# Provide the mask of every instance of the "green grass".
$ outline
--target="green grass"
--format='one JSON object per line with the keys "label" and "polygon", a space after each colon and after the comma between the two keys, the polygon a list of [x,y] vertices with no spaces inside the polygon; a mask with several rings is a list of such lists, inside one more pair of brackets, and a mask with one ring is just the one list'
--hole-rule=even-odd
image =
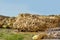
{"label": "green grass", "polygon": [[10,29],[12,30],[8,29],[0,29],[0,40],[32,40],[32,36],[36,34],[37,33],[25,32],[20,32],[18,33],[13,31],[15,30]]}
{"label": "green grass", "polygon": [[20,34],[11,34],[13,33],[9,34],[5,33],[0,33],[0,39],[9,40],[23,40],[24,39],[24,35]]}

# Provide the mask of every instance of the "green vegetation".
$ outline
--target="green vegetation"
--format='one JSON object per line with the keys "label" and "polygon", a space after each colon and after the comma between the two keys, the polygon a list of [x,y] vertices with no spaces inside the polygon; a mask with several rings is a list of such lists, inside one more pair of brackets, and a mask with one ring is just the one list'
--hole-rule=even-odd
{"label": "green vegetation", "polygon": [[0,33],[0,39],[9,40],[23,40],[24,39],[24,35],[19,34],[15,34],[11,33],[11,34],[4,33]]}
{"label": "green vegetation", "polygon": [[27,32],[15,32],[15,30],[11,29],[7,29],[3,28],[5,29],[0,29],[0,40],[32,40],[32,36],[36,34],[37,33],[31,32],[33,33]]}

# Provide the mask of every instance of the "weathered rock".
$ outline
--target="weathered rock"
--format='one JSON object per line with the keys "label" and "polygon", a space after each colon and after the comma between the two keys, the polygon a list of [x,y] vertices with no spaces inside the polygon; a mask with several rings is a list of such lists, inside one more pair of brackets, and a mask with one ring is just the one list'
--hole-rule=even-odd
{"label": "weathered rock", "polygon": [[59,27],[60,25],[60,17],[58,16],[44,16],[38,15],[26,14],[20,14],[20,16],[19,14],[15,23],[14,21],[13,28],[16,28],[20,30],[21,31],[26,31],[33,32],[40,31],[44,31],[48,29],[48,28],[52,28]]}
{"label": "weathered rock", "polygon": [[29,13],[25,14],[20,14],[16,17],[12,17],[4,16],[0,15],[0,29],[1,27],[6,28],[4,27],[9,28],[16,28],[20,31],[26,31],[31,32],[44,31],[50,28],[60,27],[60,15],[51,15],[47,16],[37,15],[27,14]]}
{"label": "weathered rock", "polygon": [[7,20],[6,21],[6,22],[8,26],[8,28],[13,28],[13,24],[15,21],[15,17],[11,17]]}
{"label": "weathered rock", "polygon": [[[35,35],[31,38],[34,40],[40,40],[45,39],[43,40],[48,39],[60,39],[60,28],[53,28],[49,29],[49,30],[45,32],[41,32],[36,35]],[[58,30],[58,31],[57,32],[57,30]]]}
{"label": "weathered rock", "polygon": [[42,32],[38,34],[33,36],[32,39],[35,40],[40,40],[45,39],[43,38],[48,36],[47,33],[43,32]]}
{"label": "weathered rock", "polygon": [[4,19],[6,18],[10,18],[8,16],[4,16],[0,15],[0,26],[1,28],[4,23]]}
{"label": "weathered rock", "polygon": [[12,28],[13,24],[15,21],[15,17],[11,17],[5,16],[0,15],[0,28],[8,28],[6,27],[11,28]]}

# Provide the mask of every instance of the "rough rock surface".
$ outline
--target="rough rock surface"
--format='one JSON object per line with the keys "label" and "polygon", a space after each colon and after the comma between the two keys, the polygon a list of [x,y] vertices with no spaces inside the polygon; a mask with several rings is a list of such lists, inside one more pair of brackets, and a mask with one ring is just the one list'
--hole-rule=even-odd
{"label": "rough rock surface", "polygon": [[1,27],[6,28],[14,28],[19,30],[20,31],[26,31],[24,32],[28,31],[26,32],[31,32],[44,31],[50,28],[60,27],[60,15],[51,15],[47,16],[41,15],[34,15],[30,14],[26,13],[28,14],[20,14],[16,17],[14,17],[4,16],[0,15],[0,28],[3,28]]}
{"label": "rough rock surface", "polygon": [[15,21],[15,17],[11,17],[0,15],[0,28],[12,28],[13,24]]}
{"label": "rough rock surface", "polygon": [[20,30],[21,31],[23,31],[34,32],[39,31],[44,31],[50,28],[52,28],[59,27],[60,25],[60,16],[56,15],[45,16],[39,15],[26,14],[19,14],[17,17],[16,22],[14,22],[13,27],[14,28],[16,28]]}
{"label": "rough rock surface", "polygon": [[[60,39],[60,28],[52,28],[52,29],[45,32],[41,32],[36,35],[35,35],[31,38],[34,40],[40,40],[45,39],[43,40],[48,39]],[[53,31],[52,32],[52,30],[53,30]],[[58,30],[58,31],[57,32],[57,30]]]}

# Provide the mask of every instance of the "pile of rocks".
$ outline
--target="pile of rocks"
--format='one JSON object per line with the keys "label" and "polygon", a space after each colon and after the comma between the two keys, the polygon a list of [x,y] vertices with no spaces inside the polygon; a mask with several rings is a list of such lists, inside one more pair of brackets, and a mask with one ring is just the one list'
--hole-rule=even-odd
{"label": "pile of rocks", "polygon": [[13,24],[15,21],[15,17],[11,17],[5,16],[0,15],[0,28],[12,28]]}
{"label": "pile of rocks", "polygon": [[14,22],[13,27],[14,28],[20,29],[18,30],[21,31],[26,31],[31,32],[44,31],[50,28],[51,28],[59,27],[60,25],[60,16],[44,16],[38,15],[26,14],[19,14],[17,17],[16,22]]}
{"label": "pile of rocks", "polygon": [[16,17],[12,17],[4,16],[0,15],[0,29],[1,27],[5,28],[9,28],[18,29],[20,31],[22,31],[27,32],[25,31],[29,32],[33,32],[44,31],[50,28],[51,28],[59,27],[60,25],[60,15],[51,15],[47,16],[41,15],[35,15],[27,13],[23,14],[20,14]]}

